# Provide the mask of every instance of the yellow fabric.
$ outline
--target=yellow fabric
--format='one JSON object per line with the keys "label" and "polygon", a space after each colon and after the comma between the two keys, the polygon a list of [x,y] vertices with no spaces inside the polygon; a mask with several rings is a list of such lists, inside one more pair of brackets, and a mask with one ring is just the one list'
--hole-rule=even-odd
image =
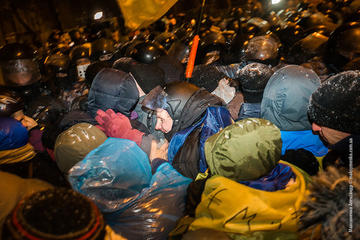
{"label": "yellow fabric", "polygon": [[46,190],[53,187],[51,185],[43,181],[36,179],[24,179],[17,176],[13,174],[0,171],[0,187],[1,191],[0,198],[0,240],[1,238],[2,227],[6,217],[17,204],[20,200],[26,197],[31,195],[36,192]]}
{"label": "yellow fabric", "polygon": [[134,30],[145,27],[149,25],[157,20],[161,17],[175,4],[177,0],[117,0],[118,4],[120,7],[124,17],[125,21],[125,25],[129,28]]}
{"label": "yellow fabric", "polygon": [[209,173],[208,169],[203,173],[198,173],[198,175],[196,177],[195,181],[206,179],[208,177]]}
{"label": "yellow fabric", "polygon": [[25,162],[30,160],[35,157],[36,154],[32,145],[28,143],[22,147],[15,149],[8,150],[4,150],[0,151],[0,164],[9,164],[21,162]]}
{"label": "yellow fabric", "polygon": [[290,166],[296,175],[296,180],[289,184],[285,189],[273,192],[258,190],[236,182],[221,176],[214,176],[207,180],[201,201],[196,210],[196,219],[190,226],[190,230],[194,230],[204,228],[209,228],[229,233],[244,234],[248,235],[256,231],[296,232],[299,215],[299,210],[302,202],[306,194],[306,183],[302,174],[295,168],[285,162],[279,161]]}
{"label": "yellow fabric", "polygon": [[316,158],[319,164],[319,171],[323,171],[323,160],[326,155],[325,156],[317,157]]}

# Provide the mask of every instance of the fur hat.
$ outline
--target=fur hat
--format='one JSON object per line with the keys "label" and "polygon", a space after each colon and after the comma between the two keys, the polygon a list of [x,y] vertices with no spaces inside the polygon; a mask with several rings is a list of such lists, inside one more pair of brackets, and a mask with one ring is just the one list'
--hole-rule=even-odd
{"label": "fur hat", "polygon": [[[321,239],[334,240],[341,240],[360,239],[360,214],[359,210],[360,206],[360,177],[359,170],[354,170],[352,177],[353,194],[352,197],[352,233],[349,232],[349,215],[350,211],[349,202],[349,179],[348,174],[341,173],[336,168],[330,167],[327,171],[322,173],[314,179],[310,188],[311,193],[308,197],[307,201],[303,204],[304,209],[300,218],[301,228],[300,226],[300,231],[304,236],[308,232],[314,233],[317,229],[316,227],[320,228]],[[306,239],[302,235],[301,239]],[[316,237],[312,239],[320,239]]]}
{"label": "fur hat", "polygon": [[359,134],[360,132],[360,71],[346,71],[331,77],[322,84],[312,95],[310,99],[310,103],[308,109],[308,114],[311,120],[317,124],[323,126],[343,132]]}

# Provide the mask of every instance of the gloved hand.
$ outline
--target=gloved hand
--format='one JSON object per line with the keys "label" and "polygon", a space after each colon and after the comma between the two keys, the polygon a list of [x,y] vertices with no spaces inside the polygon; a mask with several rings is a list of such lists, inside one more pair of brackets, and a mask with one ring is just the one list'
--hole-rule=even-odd
{"label": "gloved hand", "polygon": [[144,133],[136,129],[132,128],[129,118],[124,115],[120,113],[115,113],[112,109],[108,109],[105,113],[103,110],[99,109],[95,118],[99,125],[98,127],[109,137],[128,139],[136,142],[138,146],[140,146]]}

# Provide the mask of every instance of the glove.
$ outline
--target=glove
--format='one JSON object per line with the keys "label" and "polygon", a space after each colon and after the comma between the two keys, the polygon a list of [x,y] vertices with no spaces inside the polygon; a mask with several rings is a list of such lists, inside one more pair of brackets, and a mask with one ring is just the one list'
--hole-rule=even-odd
{"label": "glove", "polygon": [[140,146],[144,133],[136,129],[132,128],[130,121],[127,117],[120,113],[115,113],[112,109],[108,109],[105,113],[103,110],[99,109],[95,118],[99,125],[98,127],[109,137],[128,139],[136,142],[138,146]]}

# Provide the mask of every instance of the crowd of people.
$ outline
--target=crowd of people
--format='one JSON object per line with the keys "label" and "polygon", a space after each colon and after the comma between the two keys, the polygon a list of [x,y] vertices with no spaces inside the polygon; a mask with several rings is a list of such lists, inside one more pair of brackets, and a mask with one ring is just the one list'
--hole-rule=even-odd
{"label": "crowd of people", "polygon": [[[0,89],[0,225],[0,239],[265,239],[360,239],[360,183],[359,166],[360,136],[360,1],[289,1],[282,10],[265,11],[260,1],[248,1],[238,9],[212,11],[217,15],[203,15],[201,21],[188,14],[170,15],[147,27],[113,39],[107,24],[97,24],[88,34],[72,30],[65,39],[55,30],[41,51],[20,43],[7,44],[0,49],[0,63],[3,83]],[[193,39],[196,34],[201,37],[191,78],[184,76]]]}

